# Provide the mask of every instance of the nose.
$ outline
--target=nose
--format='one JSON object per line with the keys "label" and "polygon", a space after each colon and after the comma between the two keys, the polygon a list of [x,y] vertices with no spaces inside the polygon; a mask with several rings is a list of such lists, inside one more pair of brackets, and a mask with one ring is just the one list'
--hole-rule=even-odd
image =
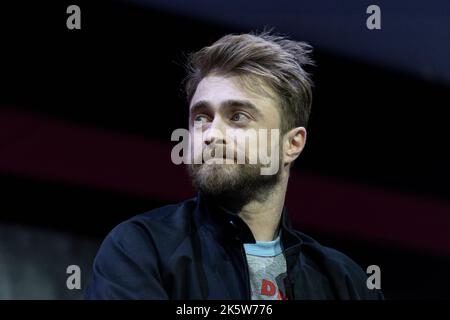
{"label": "nose", "polygon": [[226,125],[219,116],[216,116],[213,120],[210,125],[205,131],[203,134],[204,141],[205,145],[216,144],[226,144],[225,133],[226,135]]}

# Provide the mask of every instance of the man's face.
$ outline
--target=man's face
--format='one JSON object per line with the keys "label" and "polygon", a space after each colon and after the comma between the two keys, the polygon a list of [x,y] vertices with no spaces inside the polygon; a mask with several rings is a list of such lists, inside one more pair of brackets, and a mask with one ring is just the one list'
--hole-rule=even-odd
{"label": "man's face", "polygon": [[[270,95],[259,94],[245,88],[237,76],[210,75],[202,79],[198,86],[190,104],[189,130],[190,134],[190,148],[192,152],[194,136],[201,139],[200,145],[203,152],[196,154],[193,163],[188,166],[190,174],[197,189],[214,196],[235,196],[247,198],[254,198],[277,183],[281,170],[277,170],[275,174],[269,175],[261,175],[261,168],[267,166],[267,164],[262,165],[259,156],[256,163],[250,161],[250,155],[259,155],[260,138],[264,136],[264,132],[258,129],[267,129],[265,136],[268,145],[263,149],[263,154],[272,155],[275,149],[279,165],[281,165],[281,153],[279,147],[279,140],[271,140],[271,129],[280,129],[280,117],[276,102]],[[213,161],[205,161],[204,157],[205,153],[211,155],[216,161],[218,157],[224,163],[220,164]],[[238,163],[237,154],[245,155],[245,164]],[[249,134],[250,131],[255,132],[257,141],[244,140],[248,137],[255,137]],[[254,80],[255,85],[264,86],[263,82]],[[226,163],[224,158],[228,158],[232,163]],[[266,92],[270,92],[269,87],[264,87]]]}

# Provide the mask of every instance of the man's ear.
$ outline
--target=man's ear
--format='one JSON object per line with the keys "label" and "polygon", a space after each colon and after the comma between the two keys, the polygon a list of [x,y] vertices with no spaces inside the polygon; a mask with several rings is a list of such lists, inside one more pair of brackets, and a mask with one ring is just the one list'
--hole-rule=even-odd
{"label": "man's ear", "polygon": [[285,165],[290,165],[295,161],[302,151],[306,143],[306,139],[307,133],[305,127],[297,127],[287,132],[284,136],[284,149],[283,160]]}

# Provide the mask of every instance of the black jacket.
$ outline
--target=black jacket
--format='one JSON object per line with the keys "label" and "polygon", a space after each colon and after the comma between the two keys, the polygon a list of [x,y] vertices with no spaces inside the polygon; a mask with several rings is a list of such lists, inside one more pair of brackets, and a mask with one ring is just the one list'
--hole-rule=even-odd
{"label": "black jacket", "polygon": [[[120,224],[111,231],[102,244],[94,262],[92,279],[86,293],[86,299],[251,299],[249,276],[245,253],[242,244],[255,242],[252,232],[239,216],[213,205],[200,192],[197,197],[178,204],[165,206],[134,217]],[[287,277],[283,280],[288,299],[382,299],[381,290],[369,290],[366,285],[367,274],[352,260],[338,251],[321,245],[311,238],[291,227],[286,208],[282,212],[281,239],[287,266]]]}

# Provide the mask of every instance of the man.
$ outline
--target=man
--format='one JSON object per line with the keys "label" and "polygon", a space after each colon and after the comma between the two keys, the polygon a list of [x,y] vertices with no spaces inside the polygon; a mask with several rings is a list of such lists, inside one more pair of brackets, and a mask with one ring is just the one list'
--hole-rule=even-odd
{"label": "man", "polygon": [[[266,32],[226,36],[190,56],[185,86],[189,105],[189,172],[198,191],[197,197],[175,205],[165,206],[137,216],[117,226],[105,239],[95,259],[92,281],[87,291],[88,299],[378,299],[383,297],[380,291],[368,289],[366,283],[367,276],[357,264],[340,252],[323,246],[311,238],[292,228],[284,203],[291,166],[305,146],[307,125],[312,99],[310,77],[303,67],[312,63],[309,57],[311,46]],[[261,156],[269,151],[270,161]],[[260,157],[251,163],[256,153]],[[200,152],[195,152],[196,146],[200,148]]]}

